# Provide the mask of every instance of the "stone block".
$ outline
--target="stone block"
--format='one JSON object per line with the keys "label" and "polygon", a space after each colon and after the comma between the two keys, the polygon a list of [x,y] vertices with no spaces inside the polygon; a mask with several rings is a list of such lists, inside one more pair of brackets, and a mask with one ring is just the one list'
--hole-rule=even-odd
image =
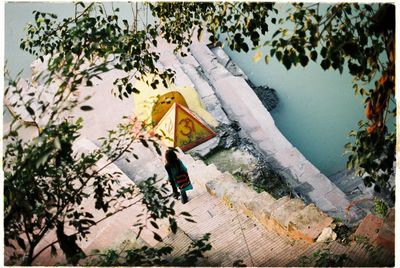
{"label": "stone block", "polygon": [[240,126],[248,133],[250,133],[255,130],[260,128],[260,126],[257,121],[254,120],[253,117],[249,116],[246,112],[246,114],[241,114],[241,116],[239,118]]}
{"label": "stone block", "polygon": [[[267,156],[270,155],[274,155],[277,151],[277,147],[273,140],[268,137],[265,137],[263,141],[260,144],[259,142],[259,147]],[[280,163],[278,164],[282,167]]]}
{"label": "stone block", "polygon": [[[265,217],[269,218],[271,213],[271,205],[276,201],[273,197],[268,194],[268,196],[266,195],[255,194],[253,198],[248,200],[245,200],[242,205],[242,209],[246,215],[251,216],[257,219],[261,222],[261,218]],[[270,197],[271,199],[268,198]]]}
{"label": "stone block", "polygon": [[314,189],[314,191],[321,195],[323,195],[332,191],[332,190],[336,189],[336,186],[331,182],[329,180],[326,176],[320,173],[310,176],[304,180],[305,181],[311,185]]}
{"label": "stone block", "polygon": [[231,177],[223,173],[214,179],[210,180],[213,181],[212,186],[212,191],[214,195],[220,198],[221,198],[225,195],[227,195],[228,196],[224,198],[231,198],[229,199],[236,198],[232,195],[237,192],[240,185],[235,182]]}
{"label": "stone block", "polygon": [[304,160],[300,162],[299,162],[292,167],[295,171],[298,179],[300,182],[307,182],[308,180],[308,178],[316,176],[320,174],[322,175],[318,169],[304,158]]}
{"label": "stone block", "polygon": [[263,226],[269,230],[271,230],[268,224],[269,224],[270,215],[270,211],[266,210],[268,209],[263,208],[261,211],[261,213],[258,219],[258,220]]}
{"label": "stone block", "polygon": [[376,246],[381,246],[392,253],[394,253],[395,238],[394,229],[391,228],[387,225],[385,223],[379,231],[375,240],[373,244],[378,245]]}
{"label": "stone block", "polygon": [[284,203],[282,206],[278,207],[271,212],[271,218],[272,218],[276,221],[283,227],[286,229],[289,223],[289,219],[301,211],[306,206],[302,200],[300,199],[290,199],[289,201]]}
{"label": "stone block", "polygon": [[260,192],[262,193],[258,193],[257,196],[261,196],[259,197],[261,198],[266,202],[271,204],[275,202],[276,200],[272,195],[267,192]]}
{"label": "stone block", "polygon": [[230,60],[229,56],[227,55],[221,47],[214,47],[216,48],[212,48],[211,50],[215,55],[220,63],[225,66],[227,65],[227,64]]}
{"label": "stone block", "polygon": [[219,143],[219,138],[217,137],[215,137],[211,139],[206,141],[206,142],[200,144],[193,148],[188,151],[188,153],[196,153],[202,157],[204,157],[210,153],[213,149],[217,147]]}
{"label": "stone block", "polygon": [[232,197],[225,193],[224,193],[221,199],[222,203],[229,208],[232,209],[235,207],[233,202]]}
{"label": "stone block", "polygon": [[213,94],[206,97],[204,97],[201,99],[204,104],[205,104],[207,111],[211,113],[215,118],[218,122],[226,124],[230,124],[230,121],[225,113],[222,109],[221,107],[222,107],[219,101],[215,95]]}
{"label": "stone block", "polygon": [[324,197],[320,192],[313,191],[309,193],[308,192],[308,197],[311,201],[311,202],[315,204],[318,208],[327,213],[329,212],[333,212],[337,211],[337,208]]}
{"label": "stone block", "polygon": [[248,202],[254,198],[255,194],[255,192],[246,185],[242,183],[238,183],[232,180],[229,184],[225,185],[225,195],[229,196],[229,197],[237,208],[242,209],[246,209],[245,203]]}
{"label": "stone block", "polygon": [[290,197],[289,196],[286,196],[282,197],[277,200],[272,204],[271,205],[271,211],[273,211],[280,207],[281,206],[285,204],[285,203],[290,201]]}
{"label": "stone block", "polygon": [[395,210],[394,208],[390,208],[388,211],[388,212],[384,220],[384,223],[388,225],[390,228],[394,230],[395,226],[394,224],[395,222]]}
{"label": "stone block", "polygon": [[349,205],[350,203],[346,196],[340,189],[336,188],[333,189],[333,190],[325,194],[325,198],[335,205],[336,208],[341,209],[346,209]]}
{"label": "stone block", "polygon": [[208,181],[213,180],[219,179],[221,177],[221,173],[213,164],[209,165],[208,166],[204,164],[202,165],[197,165],[198,161],[196,161],[194,166],[191,168],[189,168],[189,176],[203,184],[206,184]]}
{"label": "stone block", "polygon": [[303,196],[307,195],[315,189],[309,184],[310,183],[304,182],[300,184],[295,187],[294,186],[294,191],[297,193],[299,193]]}
{"label": "stone block", "polygon": [[209,96],[214,94],[214,92],[211,87],[205,79],[199,72],[195,67],[189,64],[183,64],[182,67],[183,71],[188,75],[193,83],[194,83],[196,90],[200,96],[200,97],[204,97]]}
{"label": "stone block", "polygon": [[270,217],[268,221],[268,229],[273,231],[279,234],[280,235],[284,236],[288,234],[287,229],[277,220],[271,216]]}
{"label": "stone block", "polygon": [[231,116],[234,115],[238,117],[239,116],[245,116],[249,114],[249,110],[247,106],[242,102],[242,99],[237,96],[233,90],[231,89],[235,87],[235,86],[230,79],[226,79],[222,78],[215,81],[214,86],[215,87],[217,96],[220,96],[222,101],[224,105],[224,109],[231,112],[229,112]]}
{"label": "stone block", "polygon": [[265,132],[261,127],[257,128],[250,132],[250,134],[251,138],[255,140],[257,142],[261,142],[265,140],[266,138]]}
{"label": "stone block", "polygon": [[355,233],[356,236],[360,236],[365,237],[371,242],[375,241],[378,236],[378,234],[384,223],[384,219],[380,217],[376,216],[372,214],[368,214],[362,221],[358,227]]}
{"label": "stone block", "polygon": [[291,200],[289,196],[284,196],[263,209],[260,216],[261,218],[259,219],[262,224],[269,230],[276,232],[282,235],[286,234],[286,228],[277,220],[272,217],[272,213],[277,210],[285,204]]}
{"label": "stone block", "polygon": [[190,65],[194,67],[199,67],[199,63],[197,61],[192,55],[191,53],[187,53],[187,56],[183,57],[182,56],[178,54],[177,57],[180,62],[185,65]]}
{"label": "stone block", "polygon": [[371,214],[367,215],[362,221],[356,230],[355,235],[361,236],[363,237],[367,237],[370,242],[371,243],[376,246],[380,246],[394,254],[395,233],[394,232],[394,209],[390,209],[387,216],[384,219]]}
{"label": "stone block", "polygon": [[315,241],[321,233],[325,227],[329,227],[333,220],[333,219],[318,209],[314,204],[310,204],[300,211],[289,218],[288,229],[289,236],[295,239],[302,239],[306,241],[311,243]]}
{"label": "stone block", "polygon": [[207,191],[210,195],[215,196],[216,196],[216,188],[217,182],[215,180],[212,180],[208,181],[205,185]]}
{"label": "stone block", "polygon": [[317,242],[325,242],[332,241],[336,240],[337,236],[337,234],[333,231],[331,227],[325,227],[320,235],[317,239]]}

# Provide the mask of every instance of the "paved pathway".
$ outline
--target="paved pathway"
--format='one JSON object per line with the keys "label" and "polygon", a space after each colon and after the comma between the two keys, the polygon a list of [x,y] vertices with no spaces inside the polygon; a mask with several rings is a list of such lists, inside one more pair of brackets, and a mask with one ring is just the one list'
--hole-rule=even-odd
{"label": "paved pathway", "polygon": [[[193,240],[201,238],[203,234],[210,233],[212,249],[206,253],[206,258],[196,265],[205,266],[232,266],[235,261],[240,260],[248,266],[300,266],[299,257],[304,256],[310,256],[317,250],[325,245],[321,243],[310,244],[299,240],[295,241],[268,230],[252,218],[245,216],[242,212],[229,208],[223,204],[219,198],[210,195],[201,181],[210,178],[219,178],[224,175],[213,165],[207,165],[199,160],[194,160],[190,155],[180,155],[188,169],[194,185],[194,190],[189,192],[190,202],[184,205],[177,201],[176,208],[177,215],[183,211],[191,213],[196,223],[192,223],[184,220],[183,216],[178,216],[177,220],[179,228],[176,234],[170,232],[165,222],[159,221],[160,230],[158,232],[164,240],[160,243],[153,239],[152,228],[145,229],[138,241],[134,240],[138,231],[132,227],[136,214],[142,211],[143,206],[137,205],[108,219],[94,227],[87,240],[79,242],[82,248],[88,255],[94,249],[119,248],[123,245],[139,245],[161,246],[166,244],[171,245],[175,248],[173,255],[178,256],[184,252]],[[331,246],[334,253],[346,253],[352,258],[346,263],[353,266],[370,265],[367,255],[360,245],[353,244],[349,247],[345,247],[335,242]],[[52,265],[65,262],[65,259],[61,253],[55,257],[51,257],[49,250],[36,260],[35,265]],[[142,161],[157,166],[162,165],[161,157],[147,149],[138,145],[135,150],[147,150]],[[80,151],[94,148],[94,144],[86,140],[78,146]],[[140,170],[142,163],[132,161],[130,168]],[[389,261],[394,259],[386,255],[380,255],[379,261]],[[122,183],[127,183],[131,180],[124,174],[121,178]],[[54,234],[49,234],[45,239],[52,242],[55,238]],[[94,212],[95,217],[100,217],[101,212]],[[111,170],[118,170],[118,166],[112,165]],[[89,205],[92,200],[88,200],[84,206]]]}
{"label": "paved pathway", "polygon": [[[201,161],[193,162],[191,156],[184,156],[183,160],[190,163],[188,167],[195,184],[195,190],[189,194],[191,199],[188,204],[176,206],[178,211],[184,209],[192,214],[197,223],[190,223],[182,219],[178,220],[178,225],[186,236],[191,239],[196,239],[206,232],[212,233],[210,241],[213,247],[211,251],[206,254],[207,257],[203,264],[215,266],[232,266],[234,262],[240,259],[248,266],[300,266],[299,257],[304,256],[310,256],[319,249],[327,247],[326,243],[319,243],[309,244],[303,241],[290,239],[265,229],[260,223],[236,210],[227,208],[218,198],[210,196],[196,176],[221,176],[220,172],[212,165],[207,166]],[[354,243],[346,247],[334,241],[329,247],[334,254],[346,253],[350,257],[344,265],[350,266],[371,265],[367,253],[363,250],[361,245]],[[182,234],[170,234],[164,243],[171,243],[177,248],[177,252],[183,252],[179,249],[187,246],[189,240],[175,240],[176,237],[182,237]],[[385,253],[380,255],[376,263],[385,263],[390,259],[389,254]],[[199,173],[200,169],[204,172]]]}

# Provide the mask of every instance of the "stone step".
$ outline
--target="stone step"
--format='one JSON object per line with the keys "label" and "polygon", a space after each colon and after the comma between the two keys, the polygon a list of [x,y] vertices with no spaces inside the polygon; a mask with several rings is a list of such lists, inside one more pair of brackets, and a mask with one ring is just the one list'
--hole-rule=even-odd
{"label": "stone step", "polygon": [[213,165],[207,166],[204,162],[200,160],[196,160],[196,162],[192,164],[188,170],[189,172],[189,176],[190,176],[197,180],[201,183],[205,185],[208,181],[216,178],[220,176],[220,171]]}
{"label": "stone step", "polygon": [[296,199],[290,199],[290,200],[279,207],[276,208],[271,211],[271,217],[275,223],[279,224],[279,227],[283,229],[286,231],[288,227],[290,220],[291,217],[294,217],[301,212],[301,210],[305,208],[306,204],[300,199],[294,198]]}
{"label": "stone step", "polygon": [[329,226],[333,221],[333,219],[323,212],[317,208],[314,204],[310,204],[297,213],[289,216],[288,223],[288,231],[291,236],[297,238],[302,239],[306,241],[311,243],[315,241],[318,237],[324,228]]}
{"label": "stone step", "polygon": [[180,153],[178,156],[184,164],[185,165],[187,166],[192,164],[196,161],[190,154]]}

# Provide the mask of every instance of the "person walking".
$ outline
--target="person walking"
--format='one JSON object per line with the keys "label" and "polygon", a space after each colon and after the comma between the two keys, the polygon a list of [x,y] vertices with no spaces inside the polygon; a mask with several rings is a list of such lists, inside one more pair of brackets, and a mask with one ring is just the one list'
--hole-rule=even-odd
{"label": "person walking", "polygon": [[[173,149],[168,149],[165,154],[166,162],[165,168],[168,174],[168,178],[173,190],[174,198],[178,199],[181,194],[181,202],[184,204],[188,202],[188,197],[186,191],[194,189],[190,181],[186,168]],[[178,191],[179,188],[180,194]]]}

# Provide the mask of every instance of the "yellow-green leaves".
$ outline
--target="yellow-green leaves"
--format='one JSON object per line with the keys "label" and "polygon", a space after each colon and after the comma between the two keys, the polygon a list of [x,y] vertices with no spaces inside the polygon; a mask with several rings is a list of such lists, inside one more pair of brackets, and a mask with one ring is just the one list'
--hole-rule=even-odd
{"label": "yellow-green leaves", "polygon": [[255,63],[259,61],[262,57],[262,52],[259,50],[257,50],[257,51],[253,57],[253,62],[255,62]]}

